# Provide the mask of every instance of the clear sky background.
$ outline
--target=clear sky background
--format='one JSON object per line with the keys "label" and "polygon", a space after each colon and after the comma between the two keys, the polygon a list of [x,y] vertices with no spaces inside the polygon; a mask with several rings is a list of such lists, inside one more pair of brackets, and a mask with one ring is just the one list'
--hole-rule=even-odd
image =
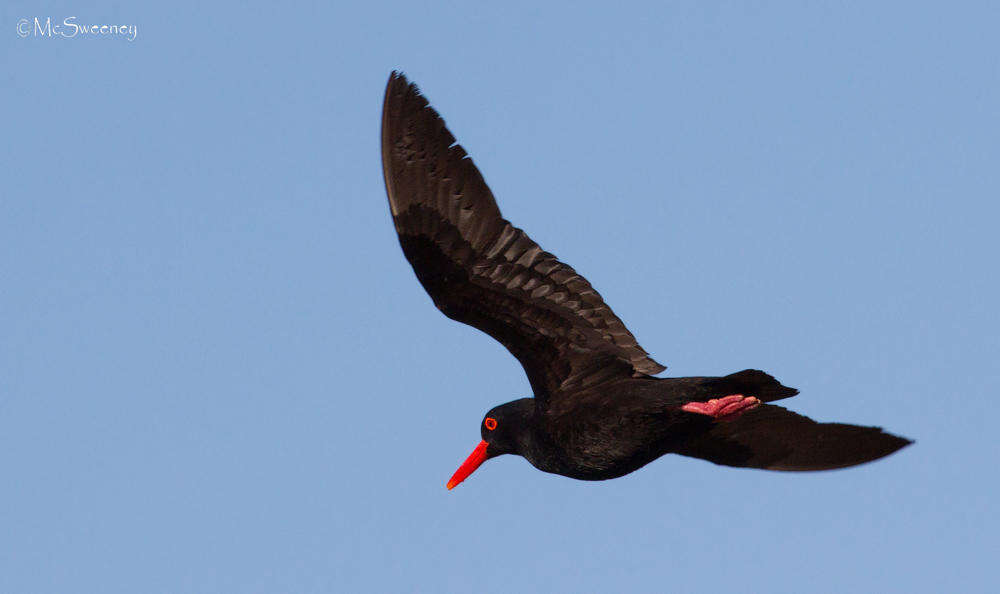
{"label": "clear sky background", "polygon": [[[878,3],[553,3],[271,3],[254,9],[238,3],[5,2],[0,9],[0,497],[0,592],[143,592],[995,592],[1000,524],[996,408],[1000,398],[1000,288],[997,231],[1000,214],[1000,12],[995,3]],[[443,484],[478,441],[481,416],[494,405],[531,394],[518,363],[492,339],[437,313],[400,252],[384,196],[378,140],[383,85],[394,67],[416,80],[480,167],[507,217],[587,277],[670,375],[720,375],[756,366],[803,392],[788,405],[817,419],[880,425],[918,442],[890,458],[859,468],[813,475],[720,468],[703,461],[667,456],[622,479],[592,484],[539,472],[518,456],[493,459],[452,493]],[[137,39],[20,37],[19,18],[136,25]]]}

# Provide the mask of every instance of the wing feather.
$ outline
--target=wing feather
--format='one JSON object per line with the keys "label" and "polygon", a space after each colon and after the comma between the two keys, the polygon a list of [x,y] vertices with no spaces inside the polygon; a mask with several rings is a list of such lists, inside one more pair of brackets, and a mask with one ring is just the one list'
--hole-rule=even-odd
{"label": "wing feather", "polygon": [[393,72],[387,85],[382,120],[382,154],[384,175],[391,212],[403,251],[436,306],[448,317],[475,327],[496,338],[521,362],[537,398],[542,399],[559,391],[588,387],[615,377],[658,373],[666,368],[652,360],[589,282],[502,217],[494,197],[474,164],[421,94],[403,75]]}
{"label": "wing feather", "polygon": [[874,460],[888,455],[913,442],[908,439],[884,432],[880,427],[869,427],[838,423],[820,423],[776,405],[764,404],[732,421],[716,423],[708,432],[690,441],[676,452],[682,455],[708,460],[720,465],[789,471],[806,471],[842,468]]}

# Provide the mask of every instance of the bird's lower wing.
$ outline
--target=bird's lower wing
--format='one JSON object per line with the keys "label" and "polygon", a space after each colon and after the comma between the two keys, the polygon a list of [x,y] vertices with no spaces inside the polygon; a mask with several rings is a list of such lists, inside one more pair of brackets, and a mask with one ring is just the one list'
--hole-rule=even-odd
{"label": "bird's lower wing", "polygon": [[878,427],[867,427],[837,423],[820,423],[781,407],[764,404],[732,421],[714,423],[708,432],[691,440],[674,453],[702,459],[722,465],[785,471],[809,471],[834,469],[857,465],[886,456],[910,444],[910,440],[884,432]]}

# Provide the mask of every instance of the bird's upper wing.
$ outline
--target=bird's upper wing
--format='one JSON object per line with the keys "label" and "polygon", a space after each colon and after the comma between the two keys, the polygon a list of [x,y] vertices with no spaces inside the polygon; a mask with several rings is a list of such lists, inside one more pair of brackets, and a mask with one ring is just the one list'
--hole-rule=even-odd
{"label": "bird's upper wing", "polygon": [[385,181],[393,219],[404,253],[437,307],[448,317],[483,330],[503,344],[523,365],[536,397],[543,401],[556,392],[591,386],[613,377],[659,373],[666,368],[651,359],[586,279],[542,249],[522,231],[503,219],[493,196],[475,165],[422,95],[402,74],[392,73],[385,94],[382,125],[382,156]]}

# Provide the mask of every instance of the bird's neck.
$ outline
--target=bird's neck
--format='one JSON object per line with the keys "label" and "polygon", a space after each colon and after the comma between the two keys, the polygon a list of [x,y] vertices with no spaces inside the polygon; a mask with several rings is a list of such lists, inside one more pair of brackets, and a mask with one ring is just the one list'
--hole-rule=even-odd
{"label": "bird's neck", "polygon": [[538,433],[539,427],[536,417],[536,406],[533,398],[523,398],[511,402],[504,406],[512,417],[516,418],[516,425],[518,429],[513,436],[513,446],[517,449],[514,453],[527,457],[524,453],[536,449],[540,438]]}

